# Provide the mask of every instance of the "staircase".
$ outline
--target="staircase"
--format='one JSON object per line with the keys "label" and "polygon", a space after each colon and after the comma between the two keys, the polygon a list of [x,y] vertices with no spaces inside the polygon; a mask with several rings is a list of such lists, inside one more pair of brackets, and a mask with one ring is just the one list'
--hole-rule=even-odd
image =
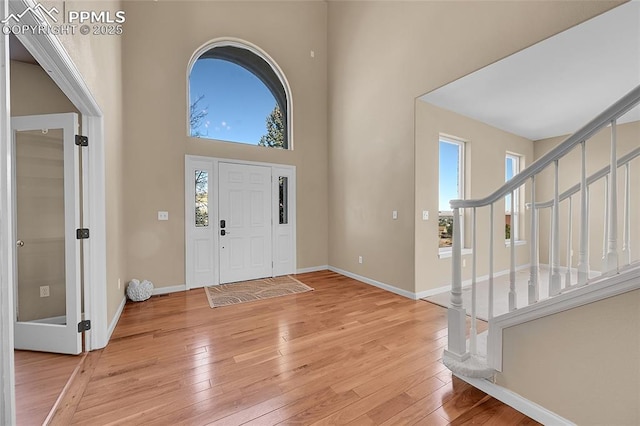
{"label": "staircase", "polygon": [[[632,188],[632,161],[640,156],[640,140],[634,149],[624,155],[618,155],[617,142],[617,127],[619,118],[640,103],[640,86],[638,86],[576,132],[484,199],[451,201],[454,222],[453,228],[451,305],[448,309],[448,346],[444,353],[443,362],[454,374],[487,391],[485,384],[489,383],[497,372],[502,371],[502,329],[509,327],[629,291],[640,288],[640,262],[632,256],[632,226],[638,226],[638,203],[631,204],[640,188]],[[514,200],[528,198],[527,209],[529,214],[522,214],[529,240],[529,271],[526,306],[517,306],[516,273],[516,250],[515,231],[510,235],[509,312],[498,316],[493,313],[494,245],[494,227],[503,223],[494,223],[504,209],[501,204],[509,194],[512,205],[510,211],[519,211],[513,207]],[[487,332],[478,335],[476,325],[476,302],[477,266],[476,253],[480,250],[489,252],[489,327]],[[471,224],[472,274],[471,285],[470,332],[467,340],[467,311],[462,304],[462,262],[461,219]],[[610,154],[607,166],[591,174],[587,174],[587,147],[594,135],[602,131],[610,131]],[[573,150],[579,151],[580,173],[573,186],[561,193],[559,181],[561,162]],[[589,257],[593,228],[603,226],[602,265],[597,265],[601,272],[594,273],[590,266]],[[542,192],[536,185],[545,169],[552,174],[552,198],[539,200],[535,197]],[[548,241],[548,276],[541,277],[540,241]],[[590,190],[596,185],[605,188],[604,205],[591,205]],[[477,246],[476,230],[490,229],[489,247]],[[589,218],[595,208],[604,208],[604,223],[597,223]],[[478,224],[477,217],[481,209],[489,209],[489,223]],[[540,218],[543,214],[549,216],[548,234],[540,231]],[[578,240],[577,259],[573,260],[574,240]],[[566,258],[560,259],[561,244],[566,253]],[[539,290],[541,285],[548,286],[543,293]],[[569,213],[561,218],[561,210]]]}

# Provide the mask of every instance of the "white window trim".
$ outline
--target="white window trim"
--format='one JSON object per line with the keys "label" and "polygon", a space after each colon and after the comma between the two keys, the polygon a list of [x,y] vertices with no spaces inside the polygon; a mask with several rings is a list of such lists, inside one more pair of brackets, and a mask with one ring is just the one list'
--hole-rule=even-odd
{"label": "white window trim", "polygon": [[186,121],[186,133],[189,137],[191,133],[190,124],[190,116],[189,106],[191,105],[190,92],[190,75],[195,62],[206,52],[216,47],[229,46],[240,48],[250,51],[260,57],[269,64],[282,83],[287,99],[287,135],[288,147],[285,151],[294,150],[293,117],[293,105],[291,87],[284,73],[273,58],[262,49],[256,45],[240,38],[228,37],[223,37],[211,40],[199,47],[194,53],[189,60],[186,72],[186,83],[187,107],[185,111]]}
{"label": "white window trim", "polygon": [[[440,148],[440,143],[444,142],[458,146],[458,163],[460,167],[458,175],[458,184],[460,198],[465,198],[466,194],[466,187],[465,183],[466,175],[466,151],[468,141],[452,136],[444,134],[439,134],[438,145]],[[462,254],[469,254],[472,252],[470,248],[465,248],[465,209],[459,209],[460,219],[461,239],[463,245]],[[439,247],[439,258],[444,258],[451,257],[451,253],[452,247]],[[441,213],[449,213],[453,216],[453,211],[450,210],[446,211],[438,211],[438,220]],[[440,166],[437,171],[440,175]]]}
{"label": "white window trim", "polygon": [[[441,259],[451,258],[452,256],[452,247],[442,247],[444,248],[439,248],[438,258]],[[462,256],[469,255],[473,253],[473,250],[470,248],[463,248],[461,252]]]}
{"label": "white window trim", "polygon": [[[505,217],[507,214],[511,215],[511,232],[515,232],[514,240],[516,241],[516,245],[521,245],[527,242],[517,243],[524,241],[520,239],[520,218],[521,210],[520,206],[521,200],[521,187],[512,192],[512,196],[514,196],[514,212],[509,211],[511,206],[506,205],[506,195],[505,198]],[[512,159],[512,175],[514,176],[522,170],[521,168],[523,156],[519,154],[511,152],[507,152],[505,156],[505,169],[506,167],[506,159]],[[510,239],[505,238],[505,245],[510,247]]]}

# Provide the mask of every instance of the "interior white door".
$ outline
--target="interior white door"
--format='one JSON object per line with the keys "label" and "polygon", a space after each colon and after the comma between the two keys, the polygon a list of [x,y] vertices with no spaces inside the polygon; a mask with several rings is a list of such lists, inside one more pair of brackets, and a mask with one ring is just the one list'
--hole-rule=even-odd
{"label": "interior white door", "polygon": [[79,354],[82,350],[82,334],[78,332],[78,324],[81,319],[81,266],[80,259],[81,243],[76,236],[76,229],[81,228],[81,188],[80,165],[81,147],[75,145],[75,135],[78,129],[78,117],[76,113],[18,117],[12,118],[12,131],[15,156],[14,161],[14,204],[16,211],[14,229],[16,244],[15,287],[16,307],[14,328],[15,348],[21,349],[72,354]]}
{"label": "interior white door", "polygon": [[271,167],[225,163],[220,162],[219,167],[219,231],[220,283],[227,283],[269,277],[273,275],[272,247]]}

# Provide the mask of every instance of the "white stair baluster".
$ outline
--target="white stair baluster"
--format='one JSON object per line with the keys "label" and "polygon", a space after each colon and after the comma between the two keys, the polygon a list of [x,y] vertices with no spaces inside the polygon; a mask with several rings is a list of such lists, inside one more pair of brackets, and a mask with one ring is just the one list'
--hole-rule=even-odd
{"label": "white stair baluster", "polygon": [[611,122],[611,152],[609,190],[609,197],[608,201],[609,207],[608,237],[607,252],[607,266],[606,271],[618,271],[617,230],[617,170],[617,126],[615,120]]}
{"label": "white stair baluster", "polygon": [[627,162],[625,165],[625,192],[624,215],[623,249],[625,256],[625,264],[629,265],[631,262],[630,229],[631,225],[630,220],[630,175],[630,163]]}
{"label": "white stair baluster", "polygon": [[580,206],[580,242],[578,268],[578,285],[585,285],[588,279],[589,264],[588,243],[588,191],[586,173],[586,141],[581,141],[581,178],[580,189],[581,193]]}
{"label": "white stair baluster", "polygon": [[571,287],[571,274],[572,256],[573,248],[572,241],[573,237],[572,226],[572,197],[570,196],[568,200],[568,226],[567,249],[567,269],[565,277],[565,288]]}
{"label": "white stair baluster", "polygon": [[604,274],[607,270],[607,247],[609,227],[608,225],[609,221],[609,215],[610,211],[609,206],[609,175],[606,174],[604,184],[604,212],[603,235],[602,260],[601,268]]}
{"label": "white stair baluster", "polygon": [[538,234],[537,211],[535,204],[535,175],[531,177],[531,195],[530,234],[531,232],[530,239],[531,240],[530,247],[530,276],[528,288],[528,304],[532,304],[538,302]]}
{"label": "white stair baluster", "polygon": [[512,191],[510,199],[511,203],[510,210],[510,259],[510,265],[509,280],[510,284],[509,299],[509,310],[510,312],[517,309],[516,274],[515,267],[516,260],[515,257],[515,230],[514,225],[516,224],[515,215],[515,191]]}
{"label": "white stair baluster", "polygon": [[549,295],[554,296],[560,293],[561,287],[561,277],[559,267],[559,251],[560,246],[559,225],[559,160],[554,160],[554,191],[552,225],[552,230],[551,267],[552,271],[549,289]]}
{"label": "white stair baluster", "polygon": [[[553,270],[552,266],[553,250],[553,226],[552,228],[554,206],[552,205],[549,210],[549,224],[551,225],[549,229],[548,255],[548,280],[547,284],[550,291],[550,286],[552,279]],[[549,297],[551,294],[549,291]]]}
{"label": "white stair baluster", "polygon": [[490,209],[490,242],[489,265],[489,283],[488,318],[489,320],[493,318],[494,306],[494,279],[493,275],[494,267],[494,203],[492,203]]}

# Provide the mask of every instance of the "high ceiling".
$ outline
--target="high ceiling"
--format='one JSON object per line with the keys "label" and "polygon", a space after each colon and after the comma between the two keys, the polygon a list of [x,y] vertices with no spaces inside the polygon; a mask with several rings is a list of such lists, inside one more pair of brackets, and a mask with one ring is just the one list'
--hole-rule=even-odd
{"label": "high ceiling", "polygon": [[[636,0],[617,7],[580,25],[574,27],[422,96],[422,100],[532,140],[536,140],[573,133],[625,94],[640,84],[640,1]],[[622,118],[620,122],[640,121],[640,107],[636,107]]]}

